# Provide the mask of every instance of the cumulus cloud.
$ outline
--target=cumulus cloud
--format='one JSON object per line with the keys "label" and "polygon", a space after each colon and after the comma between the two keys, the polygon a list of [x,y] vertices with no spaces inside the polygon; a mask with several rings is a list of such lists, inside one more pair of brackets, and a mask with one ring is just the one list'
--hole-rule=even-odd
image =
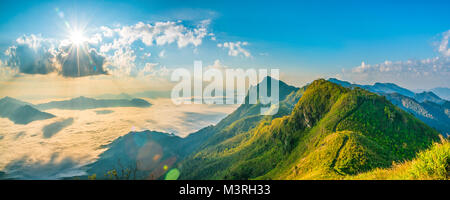
{"label": "cumulus cloud", "polygon": [[12,68],[8,66],[7,66],[5,61],[0,60],[0,81],[4,80],[8,80],[18,75],[19,72],[18,71],[16,68]]}
{"label": "cumulus cloud", "polygon": [[[183,48],[191,45],[195,48],[202,44],[204,38],[211,35],[207,30],[210,20],[202,20],[195,25],[189,26],[185,25],[180,21],[176,21],[158,22],[151,24],[140,22],[136,24],[128,26],[107,27],[103,26],[90,32],[89,37],[86,37],[82,44],[73,44],[69,39],[61,40],[44,38],[39,35],[25,35],[17,39],[14,45],[10,47],[6,50],[7,62],[5,66],[13,69],[17,69],[20,73],[27,74],[43,74],[56,73],[66,77],[78,77],[103,74],[111,74],[121,76],[136,75],[139,71],[137,64],[135,50],[137,47],[135,45],[138,41],[145,46],[161,46],[165,45],[176,44],[178,48]],[[141,59],[148,59],[152,54],[147,51]],[[165,50],[159,52],[159,57],[165,57]],[[7,70],[3,66],[2,71]]]}
{"label": "cumulus cloud", "polygon": [[201,45],[204,37],[208,35],[207,28],[209,24],[209,20],[205,20],[200,22],[195,28],[189,28],[177,22],[170,21],[166,22],[157,22],[154,24],[148,24],[141,22],[134,25],[121,27],[113,29],[106,27],[102,27],[104,37],[112,37],[115,35],[119,36],[111,43],[107,43],[103,45],[104,52],[112,49],[116,49],[128,46],[137,41],[140,41],[148,46],[157,45],[159,46],[176,43],[180,49],[189,45],[197,46]]}
{"label": "cumulus cloud", "polygon": [[[191,45],[194,47],[201,45],[203,40],[208,34],[207,28],[211,20],[205,20],[200,22],[195,27],[188,27],[178,22],[169,21],[165,22],[158,22],[151,24],[140,22],[134,25],[120,27],[116,28],[102,27],[101,29],[104,37],[108,37],[112,38],[112,42],[107,42],[100,46],[100,52],[105,53],[112,53],[112,54],[108,68],[114,75],[118,74],[129,75],[133,74],[133,70],[136,66],[135,62],[136,58],[134,50],[131,47],[134,43],[140,41],[146,46],[161,46],[173,44],[177,44],[178,48],[183,48]],[[159,52],[158,57],[161,58],[165,57],[166,52],[163,50]],[[149,53],[144,55],[148,57],[152,54]]]}
{"label": "cumulus cloud", "polygon": [[58,70],[60,74],[66,77],[79,77],[92,75],[107,74],[106,70],[104,69],[105,61],[105,56],[99,54],[96,50],[92,48],[90,49],[76,50],[69,46],[64,46],[66,47],[61,47],[56,56],[56,65],[58,66],[59,70]]}
{"label": "cumulus cloud", "polygon": [[138,72],[138,77],[144,78],[153,77],[159,77],[159,78],[163,77],[167,77],[169,76],[171,71],[167,68],[164,66],[160,66],[160,64],[158,63],[146,63],[144,67]]}
{"label": "cumulus cloud", "polygon": [[450,83],[448,77],[450,77],[450,59],[445,57],[436,57],[434,58],[419,60],[397,61],[398,62],[387,61],[377,64],[370,65],[363,62],[360,66],[355,67],[349,70],[343,69],[341,73],[336,76],[340,79],[350,80],[357,83],[370,84],[377,82],[392,82],[407,86],[411,88],[416,88],[418,87],[427,88],[439,86],[444,86],[449,87]]}
{"label": "cumulus cloud", "polygon": [[47,74],[52,72],[56,70],[54,63],[55,56],[54,54],[55,50],[55,46],[51,40],[45,39],[39,36],[34,35],[24,36],[19,37],[16,41],[17,44],[8,48],[5,54],[9,57],[8,64],[11,67],[18,68],[21,73],[30,74]]}
{"label": "cumulus cloud", "polygon": [[105,61],[105,57],[92,48],[89,48],[89,42],[87,42],[81,46],[75,46],[65,41],[59,41],[40,37],[42,36],[30,35],[25,35],[20,37],[16,40],[16,44],[7,49],[6,54],[8,57],[7,67],[17,69],[20,73],[29,74],[48,74],[54,72],[58,73],[66,77],[79,77],[92,75],[105,74],[107,73],[104,67]]}
{"label": "cumulus cloud", "polygon": [[110,28],[105,26],[101,26],[100,28],[104,37],[113,37],[114,33],[114,30]]}
{"label": "cumulus cloud", "polygon": [[130,75],[132,70],[136,67],[135,60],[136,60],[136,56],[133,49],[130,47],[123,47],[125,48],[120,48],[115,51],[114,52],[109,58],[110,65],[108,65],[108,68],[111,73],[116,76],[126,76]]}
{"label": "cumulus cloud", "polygon": [[244,49],[243,46],[247,46],[248,44],[248,42],[243,42],[240,41],[236,42],[230,42],[220,43],[217,45],[218,47],[228,49],[228,55],[233,56],[237,56],[241,54],[246,57],[250,57],[251,55],[249,51]]}

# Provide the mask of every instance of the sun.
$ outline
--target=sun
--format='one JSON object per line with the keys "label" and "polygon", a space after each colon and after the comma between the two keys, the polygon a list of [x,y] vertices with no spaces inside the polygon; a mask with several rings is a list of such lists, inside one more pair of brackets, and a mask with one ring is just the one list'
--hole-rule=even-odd
{"label": "sun", "polygon": [[80,45],[86,41],[86,40],[85,36],[84,36],[82,31],[75,30],[71,32],[69,38],[72,43],[72,44],[76,45]]}

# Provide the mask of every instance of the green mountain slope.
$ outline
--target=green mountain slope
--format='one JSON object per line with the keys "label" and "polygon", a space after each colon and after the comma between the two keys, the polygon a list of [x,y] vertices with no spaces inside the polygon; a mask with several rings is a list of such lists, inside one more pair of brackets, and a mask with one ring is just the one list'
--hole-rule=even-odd
{"label": "green mountain slope", "polygon": [[[174,135],[152,131],[135,132],[131,132],[124,136],[118,138],[106,147],[109,148],[103,153],[97,161],[88,166],[88,174],[96,174],[98,179],[107,178],[103,176],[107,171],[122,168],[132,169],[137,167],[137,163],[142,162],[148,157],[138,159],[138,152],[148,151],[143,148],[149,145],[161,149],[157,154],[161,156],[155,162],[151,161],[153,167],[136,173],[137,178],[161,178],[161,173],[154,174],[150,176],[147,174],[152,172],[153,168],[165,163],[168,158],[172,162],[179,162],[192,153],[198,150],[207,148],[227,139],[248,131],[254,128],[262,121],[270,120],[290,114],[296,103],[300,98],[305,90],[305,88],[298,88],[288,85],[279,80],[279,95],[280,99],[279,106],[279,112],[273,116],[266,116],[260,115],[260,109],[263,105],[258,102],[257,104],[249,104],[247,95],[245,103],[240,106],[232,113],[222,120],[215,126],[209,126],[202,129],[183,138]],[[269,76],[262,80],[267,82],[268,88],[273,80]],[[170,166],[175,164],[171,162]],[[256,87],[260,87],[259,83]]]}
{"label": "green mountain slope", "polygon": [[404,110],[411,113],[419,119],[423,121],[423,122],[439,131],[443,136],[450,135],[450,102],[446,101],[441,104],[439,104],[429,101],[420,102],[408,97],[395,93],[391,94],[385,94],[386,98],[395,105]]}
{"label": "green mountain slope", "polygon": [[324,80],[316,80],[308,86],[290,115],[273,119],[268,118],[262,119],[256,127],[248,131],[240,133],[197,151],[180,163],[181,173],[181,178],[186,179],[295,179],[338,178],[367,171],[379,167],[388,167],[395,161],[411,158],[420,150],[428,147],[433,141],[438,139],[438,133],[434,130],[412,116],[393,105],[383,97],[360,89],[349,89]]}
{"label": "green mountain slope", "polygon": [[450,134],[450,102],[441,98],[432,92],[415,93],[391,83],[382,84],[366,85],[351,84],[351,83],[333,78],[330,78],[329,81],[348,88],[354,88],[359,87],[386,97],[390,102],[407,112],[412,113],[416,117],[437,130],[446,137]]}

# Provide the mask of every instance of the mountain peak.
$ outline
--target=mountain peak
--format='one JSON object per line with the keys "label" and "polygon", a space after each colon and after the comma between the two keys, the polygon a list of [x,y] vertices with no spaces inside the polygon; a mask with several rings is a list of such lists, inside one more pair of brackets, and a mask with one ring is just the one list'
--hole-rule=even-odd
{"label": "mountain peak", "polygon": [[327,113],[331,108],[331,107],[343,93],[349,92],[349,89],[343,87],[335,83],[333,83],[324,79],[319,79],[312,82],[307,88],[302,97],[296,105],[292,113],[294,123],[298,123],[302,124],[302,127],[312,127],[316,121],[323,117],[323,114]]}
{"label": "mountain peak", "polygon": [[80,96],[73,99],[91,99],[93,98],[89,98],[84,96]]}
{"label": "mountain peak", "polygon": [[4,97],[0,99],[0,100],[11,101],[12,100],[16,100],[16,101],[18,100],[11,97],[7,96]]}
{"label": "mountain peak", "polygon": [[414,99],[420,102],[424,102],[427,101],[435,103],[440,104],[444,103],[445,100],[442,99],[434,93],[430,91],[423,91],[425,92],[417,93],[414,95]]}
{"label": "mountain peak", "polygon": [[276,79],[270,76],[267,76],[262,79],[264,80],[262,80],[257,84],[259,85],[264,82],[267,82],[268,87],[271,83],[271,81],[277,81],[279,82],[279,86],[281,87],[288,86],[286,83],[278,79]]}
{"label": "mountain peak", "polygon": [[0,99],[0,102],[13,103],[13,104],[22,105],[29,105],[29,103],[24,102],[20,100],[7,96],[3,97],[5,98]]}
{"label": "mountain peak", "polygon": [[27,124],[33,121],[38,120],[42,120],[51,118],[55,117],[55,116],[49,113],[39,111],[39,110],[35,108],[32,104],[15,99],[11,97],[5,97],[1,99],[0,100],[0,117],[5,117],[17,124]]}
{"label": "mountain peak", "polygon": [[387,83],[378,82],[374,83],[374,86],[393,86],[400,87],[396,85],[397,84],[391,83]]}
{"label": "mountain peak", "polygon": [[428,95],[435,98],[441,98],[439,97],[434,93],[430,91],[424,91],[420,93],[415,93],[418,95]]}

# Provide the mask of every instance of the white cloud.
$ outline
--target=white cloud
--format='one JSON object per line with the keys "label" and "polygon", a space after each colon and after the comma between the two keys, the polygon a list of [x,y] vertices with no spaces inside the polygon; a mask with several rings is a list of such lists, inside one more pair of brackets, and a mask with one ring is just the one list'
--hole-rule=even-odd
{"label": "white cloud", "polygon": [[386,61],[382,63],[374,64],[368,64],[363,62],[358,66],[351,69],[343,69],[342,73],[336,74],[337,78],[351,81],[362,84],[371,84],[375,82],[393,82],[410,88],[421,89],[441,86],[446,87],[450,87],[450,61],[450,50],[448,47],[448,43],[450,35],[450,30],[442,33],[442,39],[438,48],[438,52],[442,55],[431,58],[419,60],[395,61]]}
{"label": "white cloud", "polygon": [[216,41],[216,38],[214,33],[209,33],[208,35],[212,41]]}
{"label": "white cloud", "polygon": [[7,67],[17,69],[20,73],[29,74],[47,74],[55,72],[66,77],[76,77],[103,74],[108,73],[104,70],[105,56],[99,53],[94,49],[90,47],[90,42],[88,41],[84,44],[82,51],[75,51],[74,48],[79,48],[74,46],[67,40],[62,40],[60,41],[52,39],[44,38],[38,35],[23,35],[17,39],[15,44],[7,49],[6,56],[8,56]]}
{"label": "white cloud", "polygon": [[237,56],[241,54],[246,57],[251,57],[251,55],[249,51],[241,47],[249,45],[248,44],[248,42],[243,41],[245,42],[237,41],[239,42],[230,42],[220,43],[217,45],[218,47],[228,49],[228,55],[233,56]]}
{"label": "white cloud", "polygon": [[[138,48],[144,50],[143,46],[136,46],[135,42],[139,41],[146,46],[160,46],[176,44],[178,48],[183,48],[191,45],[196,49],[209,34],[207,29],[211,20],[203,20],[192,26],[186,26],[180,21],[175,22],[171,21],[149,24],[141,22],[128,26],[122,26],[118,25],[113,27],[101,26],[101,27],[90,31],[88,36],[87,34],[80,60],[84,61],[79,68],[78,61],[73,59],[78,56],[74,56],[73,45],[69,39],[58,40],[54,39],[44,38],[38,35],[26,35],[18,38],[15,44],[6,50],[6,54],[8,57],[7,66],[14,69],[18,69],[19,73],[32,74],[48,74],[53,72],[70,77],[86,76],[100,74],[111,74],[119,76],[135,76],[139,71],[135,51]],[[148,52],[138,59],[146,59],[152,55]],[[165,57],[166,53],[163,49],[159,54],[160,58]]]}
{"label": "white cloud", "polygon": [[19,73],[17,69],[6,66],[6,63],[4,61],[0,60],[0,81],[7,80],[11,79]]}
{"label": "white cloud", "polygon": [[360,66],[355,67],[349,70],[343,69],[341,73],[336,76],[339,78],[362,84],[371,84],[375,82],[392,82],[412,88],[428,88],[440,86],[450,87],[450,82],[448,78],[450,75],[450,59],[447,57],[437,57],[428,59],[418,60],[398,61],[394,62],[390,61],[386,61],[382,63],[370,65],[363,62]]}
{"label": "white cloud", "polygon": [[114,33],[114,30],[109,28],[110,27],[103,26],[99,28],[103,31],[102,32],[104,37],[113,37]]}
{"label": "white cloud", "polygon": [[222,64],[220,60],[216,59],[213,64],[206,67],[206,69],[215,69],[222,70],[222,71],[227,69],[228,67]]}
{"label": "white cloud", "polygon": [[[136,66],[135,62],[136,58],[132,46],[136,41],[140,41],[147,46],[154,46],[152,45],[162,46],[176,43],[179,48],[183,48],[189,45],[196,47],[202,44],[202,39],[208,35],[207,28],[210,22],[209,20],[200,21],[197,26],[191,28],[183,25],[180,21],[176,22],[169,21],[165,22],[157,22],[153,24],[148,24],[141,22],[134,25],[115,28],[102,27],[103,35],[112,38],[112,42],[105,43],[101,45],[99,51],[103,53],[109,54],[113,51],[113,55],[108,58],[109,63],[112,74],[122,73],[125,75],[131,75]],[[164,49],[157,55],[161,58],[163,58],[167,55]],[[150,57],[152,53],[145,53],[143,56]]]}
{"label": "white cloud", "polygon": [[170,74],[171,70],[170,70],[164,66],[160,66],[160,64],[158,63],[146,63],[144,67],[138,72],[138,77],[141,78],[168,78]]}
{"label": "white cloud", "polygon": [[202,44],[202,40],[208,33],[207,28],[209,24],[208,20],[202,21],[195,27],[193,28],[186,27],[178,22],[169,21],[165,22],[157,22],[153,24],[148,24],[141,22],[134,25],[111,29],[107,27],[102,27],[103,35],[112,37],[116,32],[118,36],[113,43],[105,44],[106,46],[115,48],[116,49],[121,47],[130,45],[136,41],[140,40],[143,43],[148,46],[156,45],[160,46],[176,42],[180,49],[189,45],[198,46]]}
{"label": "white cloud", "polygon": [[40,35],[25,35],[20,37],[16,39],[16,44],[12,46],[7,49],[6,54],[8,57],[8,61],[7,65],[10,67],[19,69],[20,72],[27,74],[47,74],[52,72],[56,70],[54,64],[55,57],[55,53],[57,50],[53,41],[41,37]]}
{"label": "white cloud", "polygon": [[163,50],[157,55],[161,58],[164,58],[165,56],[165,50]]}
{"label": "white cloud", "polygon": [[450,30],[447,31],[443,33],[443,37],[440,44],[438,49],[439,53],[440,53],[444,56],[449,57],[450,55],[450,48],[448,46],[450,35]]}
{"label": "white cloud", "polygon": [[127,76],[131,75],[132,70],[136,67],[135,60],[136,60],[136,56],[134,52],[130,47],[125,47],[127,48],[120,48],[115,51],[113,55],[108,58],[109,63],[108,68],[111,72],[111,74],[115,75],[116,76]]}
{"label": "white cloud", "polygon": [[141,76],[155,72],[156,65],[157,66],[160,64],[156,63],[146,63],[144,67],[144,68],[141,69],[139,73],[140,73]]}
{"label": "white cloud", "polygon": [[101,43],[103,39],[103,37],[101,33],[97,33],[93,34],[90,38],[88,38],[87,42],[93,44],[95,44],[96,45]]}

